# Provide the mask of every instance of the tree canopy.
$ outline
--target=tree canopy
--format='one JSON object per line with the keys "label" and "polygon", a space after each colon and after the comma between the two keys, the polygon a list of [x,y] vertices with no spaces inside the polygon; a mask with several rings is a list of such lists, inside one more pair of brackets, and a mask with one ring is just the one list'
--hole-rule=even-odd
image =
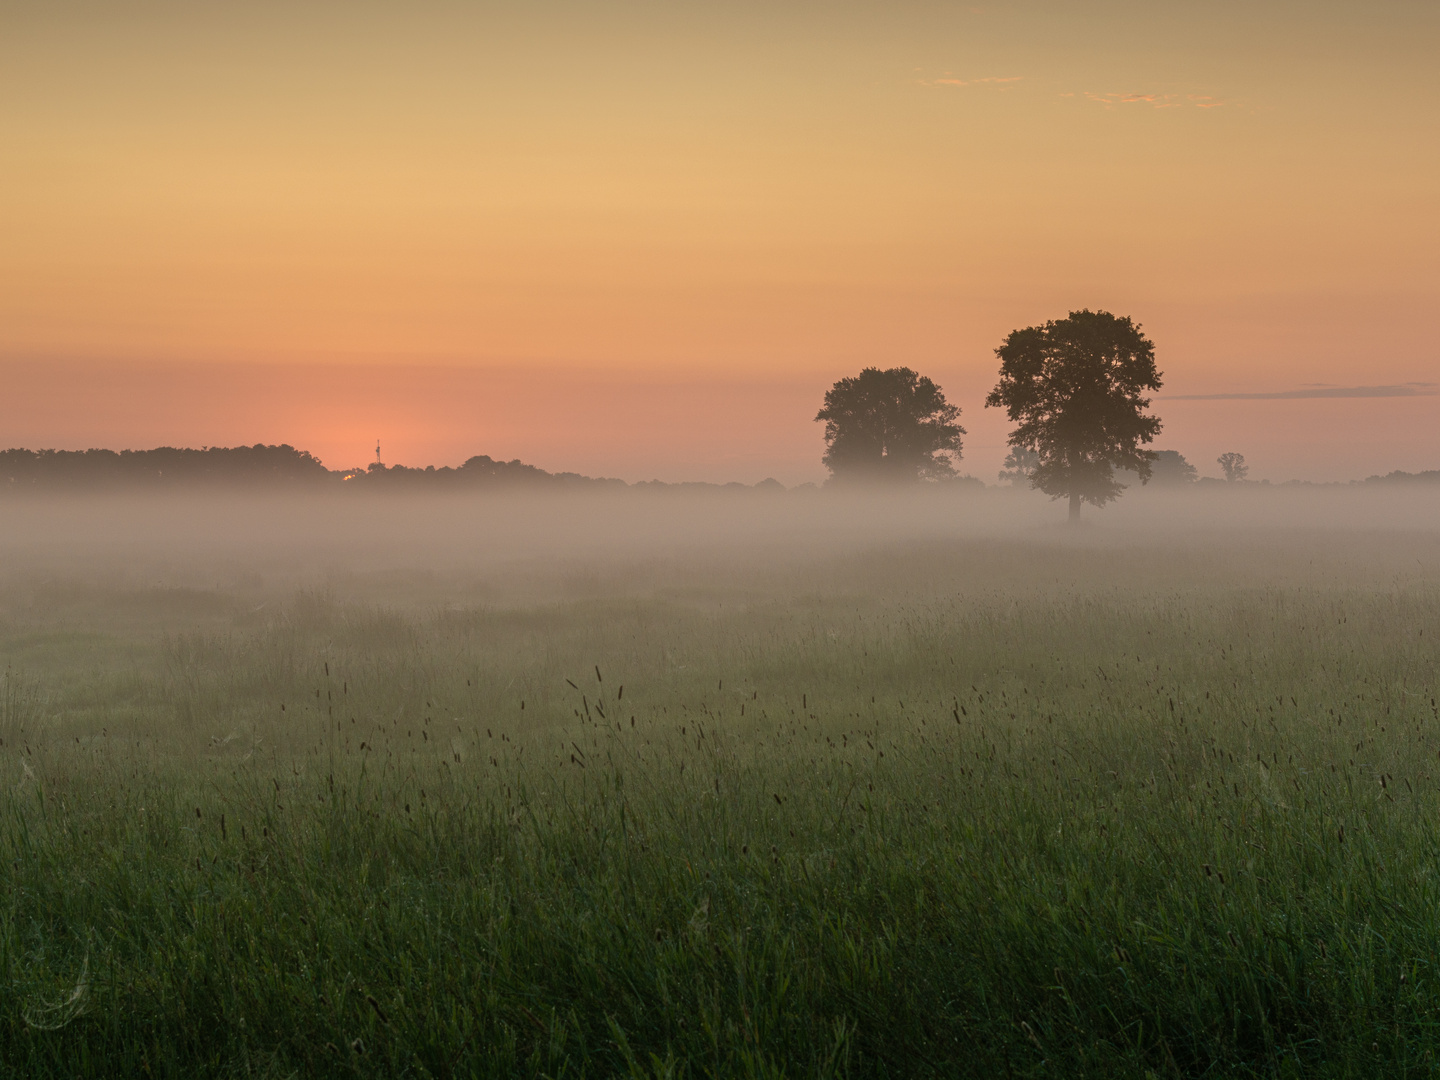
{"label": "tree canopy", "polygon": [[1180,452],[1172,450],[1155,451],[1156,456],[1152,463],[1152,482],[1169,486],[1182,486],[1194,483],[1198,478],[1198,470]]}
{"label": "tree canopy", "polygon": [[473,457],[457,468],[388,466],[372,462],[369,467],[332,472],[310,453],[290,446],[257,444],[253,446],[125,450],[92,449],[81,451],[12,448],[0,451],[0,492],[54,489],[201,486],[308,486],[340,484],[353,488],[391,488],[433,486],[471,487],[588,485],[623,486],[623,481],[591,478],[572,473],[553,474],[519,461],[495,461],[484,455]]}
{"label": "tree canopy", "polygon": [[1030,472],[1030,485],[1056,498],[1069,496],[1071,520],[1078,520],[1082,500],[1101,507],[1125,490],[1114,474],[1117,468],[1133,471],[1143,484],[1149,480],[1155,454],[1142,448],[1160,432],[1161,420],[1144,412],[1151,402],[1143,392],[1161,388],[1161,373],[1156,369],[1153,345],[1130,318],[1086,309],[1046,324],[1012,331],[996,352],[1001,364],[999,381],[986,399],[986,407],[1003,407],[1016,426],[1008,440],[1012,446],[1033,450],[1039,460]]}
{"label": "tree canopy", "polygon": [[1016,447],[1012,446],[1005,459],[1001,470],[998,475],[1001,482],[1015,487],[1028,483],[1032,472],[1039,463],[1038,455],[1032,450],[1026,447]]}
{"label": "tree canopy", "polygon": [[825,395],[824,404],[815,419],[824,422],[827,449],[822,459],[836,481],[912,482],[921,479],[939,479],[954,476],[953,460],[961,457],[963,429],[958,423],[959,408],[948,403],[939,387],[931,380],[904,366],[881,370],[870,366],[857,376],[838,380]]}
{"label": "tree canopy", "polygon": [[15,448],[0,451],[0,485],[11,488],[228,483],[304,483],[330,479],[331,473],[308,452],[290,446],[257,444],[230,448],[208,447],[201,449],[166,447],[144,450],[122,450],[92,449],[80,451],[45,449],[37,451]]}
{"label": "tree canopy", "polygon": [[1217,462],[1221,467],[1227,481],[1232,482],[1242,481],[1247,477],[1249,469],[1242,454],[1235,452],[1227,452],[1217,457]]}

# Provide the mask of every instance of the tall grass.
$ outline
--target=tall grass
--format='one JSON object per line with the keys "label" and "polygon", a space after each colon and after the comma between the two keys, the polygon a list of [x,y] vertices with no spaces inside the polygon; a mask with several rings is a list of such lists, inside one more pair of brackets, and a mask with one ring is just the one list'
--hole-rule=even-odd
{"label": "tall grass", "polygon": [[[506,610],[400,611],[309,592],[256,616],[140,630],[67,667],[53,651],[34,675],[15,669],[0,689],[0,1059],[14,1075],[1047,1076],[1428,1075],[1440,1035],[1440,893],[1439,589],[1430,574],[1260,583],[1208,566],[1140,574],[1110,553],[1069,552],[1064,587],[1006,571],[1008,554],[962,547],[916,554],[938,591],[893,587],[893,552],[856,560],[842,587],[649,593]],[[996,574],[945,579],[964,560],[989,559]]]}

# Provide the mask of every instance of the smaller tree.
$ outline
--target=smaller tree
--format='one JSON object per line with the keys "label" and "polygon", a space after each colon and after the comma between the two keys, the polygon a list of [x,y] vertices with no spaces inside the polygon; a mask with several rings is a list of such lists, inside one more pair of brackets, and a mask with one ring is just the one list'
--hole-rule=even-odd
{"label": "smaller tree", "polygon": [[1180,452],[1172,450],[1155,450],[1155,457],[1152,463],[1151,483],[1163,486],[1183,486],[1195,482],[1198,476],[1198,471],[1195,466],[1189,463]]}
{"label": "smaller tree", "polygon": [[943,479],[954,475],[952,458],[960,458],[964,429],[958,424],[959,408],[948,403],[937,384],[904,366],[882,370],[871,366],[855,377],[841,379],[826,393],[823,406],[814,419],[824,422],[827,450],[822,459],[836,481],[912,482],[921,479]]}
{"label": "smaller tree", "polygon": [[1223,453],[1216,461],[1221,467],[1228,482],[1235,482],[1244,480],[1248,474],[1249,469],[1242,454],[1234,452]]}
{"label": "smaller tree", "polygon": [[1040,462],[1039,456],[1033,449],[1017,446],[1011,448],[1006,457],[999,475],[999,480],[1003,483],[1008,483],[1013,486],[1019,486],[1023,483],[1027,483]]}

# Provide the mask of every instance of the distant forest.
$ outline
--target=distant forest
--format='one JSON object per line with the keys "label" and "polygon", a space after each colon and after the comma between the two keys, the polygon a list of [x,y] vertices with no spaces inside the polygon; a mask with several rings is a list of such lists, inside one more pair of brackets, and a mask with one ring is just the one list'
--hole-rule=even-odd
{"label": "distant forest", "polygon": [[[570,472],[552,473],[517,460],[499,462],[486,455],[473,456],[458,467],[411,467],[373,463],[364,469],[330,470],[309,452],[287,445],[258,445],[229,448],[213,447],[198,449],[164,447],[148,450],[93,449],[81,451],[12,449],[0,451],[0,490],[95,489],[138,487],[209,486],[384,489],[469,488],[524,488],[528,489],[644,487],[652,484],[627,485],[623,480],[589,477]],[[749,485],[675,484],[666,487],[745,487]],[[781,489],[779,482],[767,479],[754,487]]]}
{"label": "distant forest", "polygon": [[[164,448],[119,451],[95,449],[81,451],[12,449],[0,451],[0,490],[89,490],[137,487],[215,486],[319,488],[323,487],[383,490],[418,489],[471,489],[644,488],[784,490],[773,478],[756,484],[666,483],[653,481],[630,484],[618,479],[594,478],[571,472],[552,473],[517,460],[497,461],[486,455],[475,455],[459,466],[413,468],[376,462],[363,469],[329,470],[310,453],[287,445],[258,445],[229,448]],[[1172,487],[1226,482],[1196,479],[1196,470],[1176,451],[1159,451],[1150,486]],[[1397,472],[1367,478],[1364,484],[1440,483],[1440,469],[1417,473]],[[959,487],[983,487],[982,483],[971,476],[928,483]],[[1118,473],[1119,478],[1131,484],[1136,478]]]}
{"label": "distant forest", "polygon": [[222,485],[391,487],[396,486],[503,486],[624,485],[624,481],[595,479],[572,473],[551,473],[516,460],[504,463],[483,455],[473,457],[457,468],[412,468],[372,463],[367,469],[330,470],[309,452],[287,445],[257,445],[230,448],[212,447],[200,449],[163,447],[149,450],[87,450],[83,451],[11,449],[0,452],[0,483],[15,487],[101,488],[123,486]]}

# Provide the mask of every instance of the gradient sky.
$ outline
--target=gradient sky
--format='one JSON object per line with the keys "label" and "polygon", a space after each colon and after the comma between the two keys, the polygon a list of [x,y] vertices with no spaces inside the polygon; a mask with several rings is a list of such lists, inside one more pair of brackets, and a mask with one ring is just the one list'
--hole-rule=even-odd
{"label": "gradient sky", "polygon": [[811,421],[827,385],[867,364],[908,364],[935,378],[964,410],[967,470],[993,480],[1007,427],[980,404],[995,375],[994,348],[1008,331],[1088,305],[1135,316],[1154,340],[1166,382],[1161,439],[1213,475],[1218,452],[1244,451],[1258,477],[1326,479],[1440,465],[1440,355],[1433,329],[1440,293],[1440,3],[1217,2],[821,3],[78,3],[8,0],[0,9],[0,445],[84,447],[291,441],[339,468],[367,461],[378,435],[391,462],[455,464],[474,452],[632,479],[820,479],[820,426]]}

